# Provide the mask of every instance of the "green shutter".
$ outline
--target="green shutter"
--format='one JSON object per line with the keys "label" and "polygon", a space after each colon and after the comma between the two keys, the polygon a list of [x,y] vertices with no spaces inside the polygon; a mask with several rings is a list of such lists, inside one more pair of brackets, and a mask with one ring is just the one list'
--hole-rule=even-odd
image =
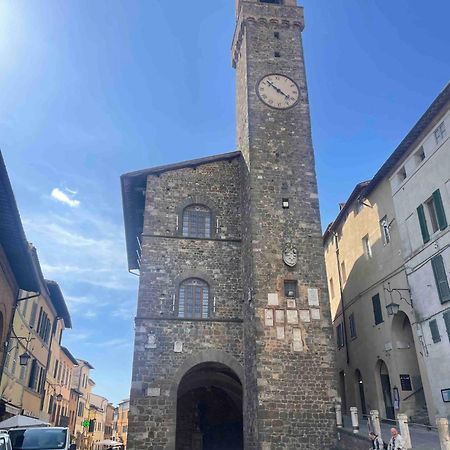
{"label": "green shutter", "polygon": [[426,221],[423,205],[421,203],[417,209],[422,236],[424,244],[425,243],[427,243],[430,239],[430,237]]}
{"label": "green shutter", "polygon": [[443,316],[446,327],[447,333],[450,340],[450,311],[445,313],[444,312]]}
{"label": "green shutter", "polygon": [[448,225],[442,200],[441,195],[439,189],[433,193],[433,198],[438,221],[438,223],[440,230],[444,230],[447,226]]}
{"label": "green shutter", "polygon": [[432,266],[437,288],[439,296],[441,303],[445,302],[450,301],[450,289],[444,264],[443,260],[442,255],[437,255],[431,259]]}
{"label": "green shutter", "polygon": [[383,322],[383,318],[381,306],[380,298],[379,294],[376,294],[376,295],[372,297],[373,309],[374,315],[375,325],[377,325]]}
{"label": "green shutter", "polygon": [[439,331],[437,323],[438,322],[434,319],[429,322],[429,325],[433,342],[434,343],[440,342],[441,341],[441,337]]}

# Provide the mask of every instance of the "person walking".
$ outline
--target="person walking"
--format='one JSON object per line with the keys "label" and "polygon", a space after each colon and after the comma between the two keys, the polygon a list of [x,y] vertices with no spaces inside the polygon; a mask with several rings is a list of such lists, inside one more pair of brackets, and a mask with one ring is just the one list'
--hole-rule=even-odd
{"label": "person walking", "polygon": [[378,435],[373,432],[370,432],[369,434],[369,438],[371,441],[372,445],[371,449],[380,450],[384,450],[385,447],[384,446],[383,440]]}
{"label": "person walking", "polygon": [[404,450],[406,449],[405,444],[405,442],[401,435],[399,434],[396,428],[391,428],[391,438],[388,446],[388,450]]}

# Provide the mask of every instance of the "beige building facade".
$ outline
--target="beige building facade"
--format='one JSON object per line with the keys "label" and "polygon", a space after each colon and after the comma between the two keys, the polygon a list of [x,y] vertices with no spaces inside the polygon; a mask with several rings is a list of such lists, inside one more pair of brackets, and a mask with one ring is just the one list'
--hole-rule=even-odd
{"label": "beige building facade", "polygon": [[[61,292],[57,283],[44,279],[41,271],[36,249],[30,248],[35,269],[39,279],[39,288],[40,294],[36,296],[29,292],[21,292],[15,313],[9,339],[8,350],[5,360],[1,389],[3,399],[25,415],[49,421],[51,416],[45,406],[46,396],[49,386],[47,379],[51,362],[51,348],[61,337],[63,328],[71,326],[70,317]],[[20,365],[20,358],[22,354],[27,354],[29,358],[26,364]]]}
{"label": "beige building facade", "polygon": [[450,140],[447,131],[450,127],[450,86],[448,85],[439,95],[371,180],[358,184],[324,235],[324,246],[334,330],[337,346],[338,387],[344,410],[348,415],[349,407],[356,406],[363,415],[374,409],[379,410],[382,418],[394,419],[398,413],[406,413],[412,422],[435,424],[436,417],[450,417],[450,287],[450,243],[448,221],[450,213]]}
{"label": "beige building facade", "polygon": [[75,434],[77,437],[82,435],[86,436],[88,432],[87,427],[83,426],[83,422],[90,419],[90,395],[95,384],[90,378],[90,372],[94,367],[88,362],[81,359],[77,359],[78,365],[74,368],[72,376],[72,391],[78,393],[77,412],[75,422]]}
{"label": "beige building facade", "polygon": [[349,415],[349,407],[356,406],[362,415],[368,414],[371,409],[378,409],[383,418],[394,419],[398,412],[405,413],[416,421],[423,421],[427,418],[423,394],[415,393],[422,385],[415,342],[411,325],[414,321],[413,309],[405,301],[398,315],[389,315],[387,307],[395,296],[401,295],[409,299],[407,280],[400,249],[400,239],[398,225],[395,219],[389,180],[380,180],[370,194],[366,194],[371,182],[360,183],[355,189],[333,223],[327,229],[324,237],[325,255],[332,313],[337,349],[338,387],[344,410]]}
{"label": "beige building facade", "polygon": [[[18,304],[17,300],[23,291],[33,291],[32,297],[39,289],[39,282],[21,220],[3,157],[0,151],[0,371],[1,377],[0,384],[3,388],[0,399],[3,412],[2,419],[21,412],[16,404],[11,402],[9,397],[4,395],[4,390],[8,384],[4,369],[6,362],[10,363],[13,356],[17,362],[19,355],[20,346],[16,342],[9,346],[9,338],[11,334],[14,314]],[[29,299],[22,302],[31,301]]]}
{"label": "beige building facade", "polygon": [[119,403],[117,410],[116,433],[115,437],[117,441],[124,443],[125,447],[127,445],[128,427],[128,417],[130,405],[129,398]]}

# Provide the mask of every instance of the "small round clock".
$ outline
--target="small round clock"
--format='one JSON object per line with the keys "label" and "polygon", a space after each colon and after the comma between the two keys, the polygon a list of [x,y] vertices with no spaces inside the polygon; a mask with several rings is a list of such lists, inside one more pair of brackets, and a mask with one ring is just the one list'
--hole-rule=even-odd
{"label": "small round clock", "polygon": [[288,77],[280,74],[271,74],[263,77],[259,82],[257,86],[257,93],[260,99],[268,106],[278,109],[287,109],[292,107],[299,101],[299,89],[296,83]]}

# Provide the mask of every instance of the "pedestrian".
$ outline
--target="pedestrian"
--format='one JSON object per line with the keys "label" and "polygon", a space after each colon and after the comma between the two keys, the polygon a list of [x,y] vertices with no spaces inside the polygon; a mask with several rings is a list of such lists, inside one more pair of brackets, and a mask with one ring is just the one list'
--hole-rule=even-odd
{"label": "pedestrian", "polygon": [[391,428],[391,438],[389,443],[388,450],[404,450],[406,449],[405,444],[405,442],[401,435],[399,434],[396,428]]}
{"label": "pedestrian", "polygon": [[378,435],[373,432],[370,432],[369,434],[369,438],[371,441],[372,445],[371,449],[380,450],[384,450],[384,444],[382,439]]}

